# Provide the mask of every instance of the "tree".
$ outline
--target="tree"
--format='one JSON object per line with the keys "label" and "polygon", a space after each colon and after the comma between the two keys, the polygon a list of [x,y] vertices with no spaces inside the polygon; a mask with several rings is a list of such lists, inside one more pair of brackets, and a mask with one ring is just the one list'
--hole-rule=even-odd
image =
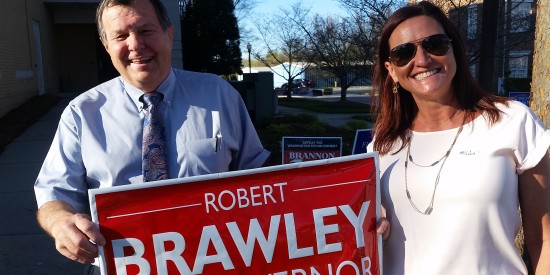
{"label": "tree", "polygon": [[367,22],[371,22],[372,26],[376,28],[381,29],[387,20],[387,19],[391,13],[396,7],[400,7],[405,5],[405,0],[338,0],[343,6],[349,10],[351,15],[357,18],[361,18],[362,21]]}
{"label": "tree", "polygon": [[[286,15],[275,15],[269,20],[258,22],[256,26],[259,33],[262,46],[252,52],[252,55],[263,64],[271,69],[273,73],[283,78],[287,83],[285,92],[288,98],[292,97],[292,85],[295,78],[299,76],[309,67],[309,63],[304,61],[307,47],[302,30],[296,25],[292,23],[296,20],[303,20],[304,13],[299,13],[282,9],[281,13]],[[277,65],[282,65],[282,72],[273,69]]]}
{"label": "tree", "polygon": [[[534,34],[533,19],[530,13],[525,11],[525,5],[530,5],[530,1],[524,0],[493,0],[489,1],[473,0],[428,0],[447,11],[451,19],[462,33],[464,42],[468,51],[468,56],[470,64],[479,66],[474,72],[488,90],[495,91],[498,76],[504,79],[509,76],[509,63],[512,58],[522,58],[517,53],[522,52],[527,52],[526,47],[532,43]],[[489,24],[480,24],[483,19]]]}
{"label": "tree", "polygon": [[493,83],[496,83],[493,77],[494,67],[494,50],[497,38],[498,18],[494,18],[492,15],[497,14],[499,10],[499,1],[491,0],[484,0],[483,3],[482,30],[480,52],[479,81],[483,88],[489,91],[495,90]]}
{"label": "tree", "polygon": [[241,41],[252,41],[253,31],[243,23],[245,19],[250,18],[253,13],[252,12],[254,8],[259,2],[256,0],[232,0],[235,8],[235,15],[237,19],[237,23],[239,27],[239,32],[241,37]]}
{"label": "tree", "polygon": [[550,34],[548,31],[550,28],[550,4],[545,1],[539,1],[537,6],[536,13],[535,50],[533,64],[533,74],[531,86],[531,101],[530,106],[538,115],[546,126],[550,127],[550,111],[549,113],[550,99],[548,96],[548,91],[550,87],[550,64],[548,61],[548,56],[550,56]]}
{"label": "tree", "polygon": [[372,76],[372,60],[374,60],[375,50],[380,31],[391,11],[398,4],[402,4],[401,0],[338,0],[342,5],[350,11],[351,17],[323,17],[316,15],[310,23],[306,21],[295,21],[307,35],[310,48],[310,55],[308,59],[311,63],[315,64],[318,69],[325,71],[339,78],[341,89],[341,101],[347,101],[347,89],[354,84],[359,78]]}
{"label": "tree", "polygon": [[208,72],[219,75],[242,74],[241,67],[241,51],[239,46],[240,40],[240,36],[236,18],[234,13],[235,9],[233,0],[181,0],[182,14],[181,20],[182,24],[183,64],[185,69],[193,71]]}
{"label": "tree", "polygon": [[309,52],[308,61],[315,65],[316,69],[327,72],[337,77],[340,81],[341,93],[340,101],[347,101],[347,89],[356,83],[359,79],[372,74],[372,60],[374,56],[374,50],[376,43],[377,31],[374,31],[370,25],[360,21],[360,18],[344,18],[322,17],[316,14],[310,26],[306,25],[305,21],[295,22],[302,27],[308,38]]}
{"label": "tree", "polygon": [[250,15],[252,11],[258,2],[257,0],[232,0],[234,6],[235,12],[235,14],[238,20],[240,20]]}
{"label": "tree", "polygon": [[550,64],[547,60],[550,55],[550,34],[548,31],[550,28],[550,4],[547,2],[539,1],[536,10],[536,24],[533,66],[533,70],[531,86],[531,96],[530,107],[547,127],[550,127],[550,114],[549,110],[550,102],[550,98],[547,96],[550,85]]}

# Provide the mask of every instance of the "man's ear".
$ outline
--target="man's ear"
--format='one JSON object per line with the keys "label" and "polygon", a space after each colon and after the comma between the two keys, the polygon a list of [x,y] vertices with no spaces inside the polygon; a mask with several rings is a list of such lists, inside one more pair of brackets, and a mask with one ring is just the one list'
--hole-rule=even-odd
{"label": "man's ear", "polygon": [[398,79],[395,72],[394,68],[389,61],[386,61],[384,64],[389,73],[390,76],[392,77],[393,81],[397,83],[398,81]]}
{"label": "man's ear", "polygon": [[106,42],[102,36],[99,37],[99,38],[102,44],[107,52],[109,51],[108,48],[108,43],[106,43]]}
{"label": "man's ear", "polygon": [[173,40],[173,35],[174,29],[172,25],[170,25],[167,29],[166,31],[170,40],[171,43]]}

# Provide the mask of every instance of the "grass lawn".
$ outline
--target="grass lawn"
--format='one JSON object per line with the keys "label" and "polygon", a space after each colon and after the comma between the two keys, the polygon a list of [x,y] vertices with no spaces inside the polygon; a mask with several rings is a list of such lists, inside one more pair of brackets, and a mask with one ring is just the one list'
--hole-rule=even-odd
{"label": "grass lawn", "polygon": [[342,137],[342,155],[350,155],[352,151],[355,138],[355,134],[356,130],[354,125],[343,127],[333,127],[319,120],[317,116],[306,114],[298,114],[296,115],[289,114],[281,116],[276,116],[270,123],[255,126],[264,148],[272,153],[265,166],[279,165],[282,164],[282,137],[286,136],[305,137]]}
{"label": "grass lawn", "polygon": [[370,105],[358,102],[352,101],[338,101],[330,102],[316,99],[302,98],[294,98],[278,97],[278,104],[282,106],[303,109],[323,113],[341,113],[364,114],[369,113],[371,109]]}
{"label": "grass lawn", "polygon": [[304,114],[277,116],[272,120],[267,123],[261,123],[255,126],[264,147],[271,152],[271,156],[266,165],[278,165],[282,163],[282,137],[287,136],[320,137],[342,137],[342,156],[350,155],[352,151],[355,138],[356,129],[365,129],[368,123],[375,119],[370,114],[370,105],[353,101],[333,101],[331,102],[317,99],[292,97],[294,98],[278,97],[278,104],[282,106],[308,110],[321,113],[328,113],[337,114],[341,113],[350,114],[355,114],[349,122],[343,127],[333,127],[322,121],[313,115]]}

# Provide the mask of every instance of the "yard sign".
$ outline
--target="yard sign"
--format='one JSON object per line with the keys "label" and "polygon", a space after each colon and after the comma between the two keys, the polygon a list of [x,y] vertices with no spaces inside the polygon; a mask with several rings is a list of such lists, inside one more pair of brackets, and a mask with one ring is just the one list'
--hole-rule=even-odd
{"label": "yard sign", "polygon": [[509,95],[510,98],[518,101],[521,102],[526,105],[529,106],[531,94],[530,92],[510,92]]}
{"label": "yard sign", "polygon": [[356,134],[353,147],[353,153],[351,154],[355,154],[366,153],[367,151],[366,147],[372,140],[372,129],[358,129],[357,131],[356,129]]}
{"label": "yard sign", "polygon": [[282,163],[285,164],[324,159],[339,157],[342,155],[342,137],[282,137]]}
{"label": "yard sign", "polygon": [[106,246],[100,247],[100,266],[103,274],[263,274],[267,275],[300,274],[380,274],[380,261],[381,241],[375,232],[376,221],[379,217],[380,199],[378,188],[378,155],[373,153],[241,171],[90,190],[89,194],[93,220],[99,224],[100,230],[107,240]]}

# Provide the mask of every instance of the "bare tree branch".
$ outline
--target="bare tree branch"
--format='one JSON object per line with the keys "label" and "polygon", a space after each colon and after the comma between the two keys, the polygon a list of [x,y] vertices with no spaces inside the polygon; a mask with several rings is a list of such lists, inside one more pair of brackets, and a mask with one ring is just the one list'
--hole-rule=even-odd
{"label": "bare tree branch", "polygon": [[[261,21],[256,23],[257,30],[260,35],[261,46],[253,51],[252,55],[263,64],[271,69],[273,73],[281,77],[287,81],[287,89],[286,94],[289,99],[292,95],[292,84],[294,79],[302,74],[310,65],[308,62],[303,62],[305,53],[307,47],[304,35],[300,28],[291,22],[307,14],[281,9],[281,15],[275,15],[269,20]],[[275,70],[274,67],[281,65],[283,72]],[[298,3],[297,6],[302,5]]]}

